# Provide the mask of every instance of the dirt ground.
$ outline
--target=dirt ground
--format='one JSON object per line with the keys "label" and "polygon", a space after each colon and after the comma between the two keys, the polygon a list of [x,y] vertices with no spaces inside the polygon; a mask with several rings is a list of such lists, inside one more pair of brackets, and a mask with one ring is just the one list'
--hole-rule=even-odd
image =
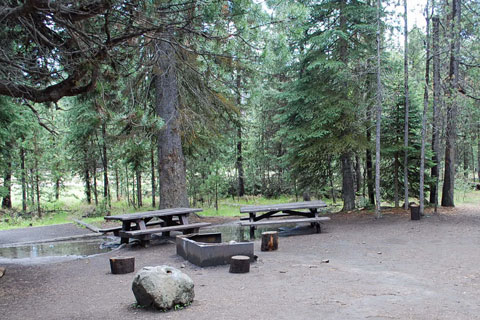
{"label": "dirt ground", "polygon": [[[392,212],[377,221],[370,215],[358,213],[332,215],[332,220],[325,223],[321,234],[298,235],[280,238],[279,250],[274,252],[260,252],[260,241],[255,241],[255,253],[259,257],[248,274],[230,274],[227,266],[200,268],[177,257],[173,243],[156,244],[148,248],[128,247],[118,251],[89,258],[59,263],[35,265],[6,265],[6,274],[0,281],[0,319],[7,319],[263,319],[480,319],[480,208],[463,206],[455,209],[444,210],[437,216],[426,216],[420,221],[411,221],[408,214],[402,211]],[[136,256],[136,271],[145,266],[165,264],[179,268],[191,277],[195,284],[195,302],[184,310],[162,313],[135,308],[131,284],[134,274],[110,275],[108,257],[117,255]],[[31,228],[29,232],[42,232]],[[330,263],[321,263],[327,258]]]}

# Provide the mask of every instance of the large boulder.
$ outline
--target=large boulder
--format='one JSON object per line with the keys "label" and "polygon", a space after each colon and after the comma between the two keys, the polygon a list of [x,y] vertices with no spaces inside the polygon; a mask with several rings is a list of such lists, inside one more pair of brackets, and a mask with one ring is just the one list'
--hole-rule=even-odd
{"label": "large boulder", "polygon": [[194,284],[191,278],[177,269],[165,265],[153,267],[145,267],[136,274],[132,284],[132,289],[138,304],[142,306],[151,307],[164,310],[173,308],[177,305],[185,306],[191,303],[194,298]]}

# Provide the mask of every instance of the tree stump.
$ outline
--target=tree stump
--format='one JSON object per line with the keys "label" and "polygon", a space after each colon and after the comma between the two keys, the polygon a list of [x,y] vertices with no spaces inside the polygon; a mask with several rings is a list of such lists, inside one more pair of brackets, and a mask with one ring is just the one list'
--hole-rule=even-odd
{"label": "tree stump", "polygon": [[416,205],[412,205],[410,206],[411,216],[411,220],[420,220],[420,206]]}
{"label": "tree stump", "polygon": [[113,257],[111,258],[110,259],[110,265],[112,274],[124,274],[134,272],[135,257]]}
{"label": "tree stump", "polygon": [[262,234],[261,251],[273,251],[278,249],[278,232],[276,231],[271,231],[267,232],[263,232]]}
{"label": "tree stump", "polygon": [[236,256],[232,256],[231,259],[229,272],[232,273],[248,273],[250,269],[250,257],[246,256],[238,255]]}

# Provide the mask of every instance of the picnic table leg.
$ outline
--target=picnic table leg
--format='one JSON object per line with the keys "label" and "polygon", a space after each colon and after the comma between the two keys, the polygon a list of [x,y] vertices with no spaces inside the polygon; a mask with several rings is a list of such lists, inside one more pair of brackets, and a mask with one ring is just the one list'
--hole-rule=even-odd
{"label": "picnic table leg", "polygon": [[[122,226],[122,231],[130,231],[131,227],[131,222],[129,221],[123,221]],[[129,242],[129,238],[127,237],[121,237],[121,244],[128,244]]]}
{"label": "picnic table leg", "polygon": [[316,233],[321,233],[321,229],[320,222],[315,222],[315,225]]}
{"label": "picnic table leg", "polygon": [[[253,240],[255,237],[255,231],[256,227],[252,225],[250,227],[250,240]],[[255,222],[255,218],[256,214],[251,212],[250,214],[249,212],[249,221],[251,222]]]}
{"label": "picnic table leg", "polygon": [[[143,235],[145,236],[141,236],[139,240],[140,240],[140,245],[143,247],[148,247],[150,243],[150,235]],[[138,227],[139,230],[145,230],[147,229],[146,225],[145,220],[141,219],[143,220],[137,220],[136,223]]]}

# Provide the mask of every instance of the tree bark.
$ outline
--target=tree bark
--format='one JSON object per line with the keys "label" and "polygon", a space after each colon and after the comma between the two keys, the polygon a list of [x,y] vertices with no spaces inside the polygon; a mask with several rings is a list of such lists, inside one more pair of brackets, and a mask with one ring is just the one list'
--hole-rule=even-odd
{"label": "tree bark", "polygon": [[424,183],[425,167],[425,163],[426,123],[427,114],[429,99],[429,95],[430,69],[430,30],[429,5],[429,1],[427,0],[426,9],[425,8],[426,16],[426,62],[425,73],[424,96],[424,105],[422,119],[421,144],[421,152],[420,175],[420,190],[419,199],[420,203],[419,205],[420,215],[423,215],[424,211]]}
{"label": "tree bark", "polygon": [[[165,121],[164,127],[158,132],[158,155],[159,159],[158,163],[160,170],[160,208],[186,207],[189,205],[188,200],[186,184],[186,174],[185,163],[180,134],[179,97],[176,70],[176,62],[177,58],[174,49],[170,43],[160,40],[155,43],[156,47],[156,64],[155,77],[156,99],[156,114]],[[171,38],[171,34],[163,34],[162,37]]]}
{"label": "tree bark", "polygon": [[457,108],[457,96],[456,92],[458,87],[458,63],[460,47],[460,38],[461,0],[452,0],[451,28],[450,64],[449,73],[449,82],[450,86],[448,92],[447,120],[445,158],[445,163],[444,180],[441,204],[442,206],[453,207],[454,203],[455,161],[456,124]]}
{"label": "tree bark", "polygon": [[[367,146],[366,154],[366,158],[367,178],[367,183],[368,195],[369,201],[371,205],[375,205],[374,185],[373,168],[373,160],[372,153],[369,146],[368,148]],[[367,144],[368,146],[371,140],[371,129],[367,127]]]}
{"label": "tree bark", "polygon": [[7,191],[7,192],[3,198],[2,201],[1,207],[5,209],[11,209],[12,207],[11,193],[12,171],[12,162],[10,154],[11,154],[12,145],[9,142],[6,147],[10,150],[7,150],[7,157],[8,157],[5,170],[4,173],[4,187]]}
{"label": "tree bark", "polygon": [[120,201],[120,193],[119,178],[119,174],[118,169],[115,165],[115,181],[116,193],[116,197],[117,201]]}
{"label": "tree bark", "polygon": [[88,205],[89,204],[91,204],[92,200],[91,196],[90,173],[89,163],[87,151],[85,149],[84,151],[84,174],[85,192]]}
{"label": "tree bark", "polygon": [[360,193],[362,181],[361,168],[360,158],[357,153],[356,155],[355,153],[355,184],[356,188],[355,191]]}
{"label": "tree bark", "polygon": [[405,107],[404,148],[404,208],[406,210],[408,210],[409,200],[409,195],[408,170],[408,148],[409,118],[409,88],[408,57],[409,52],[408,49],[408,21],[407,0],[404,0],[404,85]]}
{"label": "tree bark", "polygon": [[35,151],[34,154],[34,161],[35,181],[35,192],[36,196],[37,212],[38,217],[42,217],[41,207],[40,196],[40,185],[39,187],[40,180],[39,176],[38,157],[38,152],[36,138],[34,138]]}
{"label": "tree bark", "polygon": [[95,205],[98,206],[98,196],[97,181],[97,177],[96,172],[97,170],[95,161],[93,161],[92,171],[93,179],[93,189],[94,193]]}
{"label": "tree bark", "polygon": [[381,1],[377,0],[377,30],[376,34],[377,54],[377,70],[376,74],[377,80],[377,101],[376,110],[376,142],[375,177],[376,203],[375,208],[376,218],[380,218],[382,216],[381,211],[381,200],[380,171],[381,149],[381,126],[382,104],[383,97],[382,96],[381,69],[381,57],[380,44],[381,38],[380,19]]}
{"label": "tree bark", "polygon": [[350,153],[345,153],[341,156],[342,178],[343,176],[342,183],[342,196],[344,204],[342,211],[349,211],[355,209],[355,199],[354,184],[353,169],[351,157],[352,157]]}
{"label": "tree bark", "polygon": [[58,201],[59,200],[60,188],[61,181],[60,178],[56,178],[55,183],[55,199]]}
{"label": "tree bark", "polygon": [[478,180],[480,183],[480,124],[478,124],[477,127],[477,162],[477,172]]}
{"label": "tree bark", "polygon": [[[25,165],[25,150],[23,146],[23,144],[20,149],[21,170],[21,177],[22,197],[22,213],[26,213],[27,207],[27,191]],[[22,141],[23,143],[23,138]]]}
{"label": "tree bark", "polygon": [[155,169],[154,151],[154,147],[152,143],[151,151],[151,155],[150,159],[151,165],[151,175],[152,195],[152,207],[155,208],[156,206],[156,188]]}
{"label": "tree bark", "polygon": [[[107,140],[106,127],[106,121],[103,121],[102,126],[102,141],[103,139],[102,148],[102,154],[103,152],[102,161],[103,166],[104,186],[104,199],[108,204],[109,208],[111,208],[111,199],[109,186],[108,171],[107,145],[106,138]],[[110,212],[107,212],[107,215],[110,215]]]}
{"label": "tree bark", "polygon": [[136,176],[137,194],[137,201],[138,207],[142,207],[143,206],[142,191],[141,176],[141,172],[142,171],[138,170],[136,172]]}
{"label": "tree bark", "polygon": [[[244,173],[243,161],[242,148],[242,130],[241,119],[239,119],[237,130],[237,156],[236,163],[238,175],[238,196],[240,197],[244,196],[245,192]],[[237,69],[236,83],[237,89],[236,87],[237,93],[237,106],[241,109],[242,100],[241,99],[241,77]]]}
{"label": "tree bark", "polygon": [[238,196],[240,197],[244,196],[245,192],[244,179],[243,156],[242,155],[242,129],[240,123],[237,129],[237,156],[236,163],[237,161],[238,179]]}
{"label": "tree bark", "polygon": [[432,182],[430,186],[430,204],[438,204],[438,194],[439,164],[439,143],[438,124],[439,110],[441,103],[440,98],[441,100],[440,65],[440,50],[439,46],[440,32],[440,19],[436,16],[432,18],[433,26],[432,49],[433,53],[433,99],[432,132],[432,140],[433,164],[431,171]]}

